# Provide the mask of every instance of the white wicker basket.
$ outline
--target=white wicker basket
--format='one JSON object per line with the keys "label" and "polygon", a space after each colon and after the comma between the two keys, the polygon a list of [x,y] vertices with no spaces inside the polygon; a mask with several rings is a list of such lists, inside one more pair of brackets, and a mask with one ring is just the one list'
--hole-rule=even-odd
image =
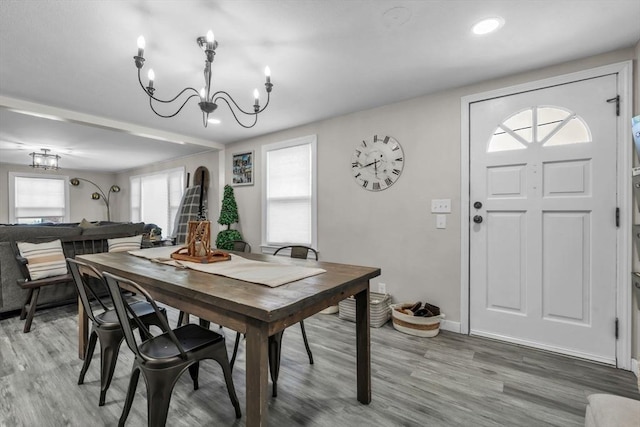
{"label": "white wicker basket", "polygon": [[[390,295],[372,292],[370,292],[370,327],[381,327],[391,318],[390,299]],[[355,298],[352,296],[339,302],[339,310],[338,314],[339,318],[350,321],[355,322]]]}
{"label": "white wicker basket", "polygon": [[442,313],[436,316],[428,317],[411,316],[403,313],[395,309],[411,304],[403,303],[398,304],[392,304],[390,307],[392,314],[393,320],[392,320],[394,328],[399,331],[408,334],[423,337],[434,337],[438,335],[441,321],[446,316]]}

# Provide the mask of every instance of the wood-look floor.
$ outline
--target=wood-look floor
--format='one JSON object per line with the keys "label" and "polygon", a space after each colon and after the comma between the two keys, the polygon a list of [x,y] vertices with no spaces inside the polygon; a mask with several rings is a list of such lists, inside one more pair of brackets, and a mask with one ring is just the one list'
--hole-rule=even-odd
{"label": "wood-look floor", "polygon": [[[316,363],[309,366],[298,326],[290,327],[284,335],[278,397],[269,400],[269,426],[276,426],[551,426],[583,426],[587,395],[594,393],[611,393],[640,400],[637,379],[632,373],[597,364],[498,342],[446,332],[434,338],[418,338],[395,331],[390,324],[371,331],[372,375],[372,403],[364,406],[356,401],[355,368],[355,325],[332,315],[317,315],[304,321]],[[22,322],[16,317],[0,320],[0,426],[117,426],[128,384],[132,355],[126,344],[122,345],[115,375],[103,407],[98,407],[99,383],[99,355],[97,350],[83,385],[76,385],[82,361],[77,358],[77,327],[75,305],[37,311],[31,334],[22,334]],[[208,361],[201,364],[200,389],[194,392],[188,375],[183,375],[173,392],[167,426],[244,426],[244,418],[236,420],[217,363]],[[141,379],[127,426],[146,426],[146,393],[144,383]],[[242,344],[233,376],[243,412],[245,397],[244,346]],[[236,332],[224,329],[230,353]],[[178,313],[170,309],[170,318],[174,323]]]}

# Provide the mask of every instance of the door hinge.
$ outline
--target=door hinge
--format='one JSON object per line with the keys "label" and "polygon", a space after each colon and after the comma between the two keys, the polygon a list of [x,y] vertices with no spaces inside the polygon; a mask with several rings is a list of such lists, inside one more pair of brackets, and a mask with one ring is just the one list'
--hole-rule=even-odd
{"label": "door hinge", "polygon": [[620,116],[620,95],[616,95],[616,97],[612,98],[606,100],[607,103],[610,103],[615,102],[616,104],[616,116]]}
{"label": "door hinge", "polygon": [[616,227],[619,228],[620,226],[620,208],[618,207],[616,207],[615,215],[615,219]]}
{"label": "door hinge", "polygon": [[615,320],[615,339],[618,339],[619,337],[619,321],[617,317]]}

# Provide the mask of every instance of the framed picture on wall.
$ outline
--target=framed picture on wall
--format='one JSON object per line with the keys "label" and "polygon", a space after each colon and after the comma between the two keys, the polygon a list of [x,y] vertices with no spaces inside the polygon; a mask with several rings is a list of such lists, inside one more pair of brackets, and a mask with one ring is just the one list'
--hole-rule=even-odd
{"label": "framed picture on wall", "polygon": [[248,152],[236,153],[232,155],[232,185],[236,186],[253,185],[254,181],[254,154],[253,150]]}

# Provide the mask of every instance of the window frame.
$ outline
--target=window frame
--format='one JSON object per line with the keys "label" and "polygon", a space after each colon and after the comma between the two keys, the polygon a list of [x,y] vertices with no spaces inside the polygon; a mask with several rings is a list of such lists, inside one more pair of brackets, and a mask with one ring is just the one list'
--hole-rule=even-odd
{"label": "window frame", "polygon": [[261,214],[262,218],[261,237],[261,247],[262,253],[273,254],[280,246],[303,244],[299,242],[289,242],[276,245],[267,241],[267,156],[268,152],[293,147],[304,145],[309,145],[311,150],[311,241],[310,246],[317,250],[317,191],[317,135],[313,134],[274,143],[266,144],[261,147],[261,173],[262,179]]}
{"label": "window frame", "polygon": [[[129,214],[132,221],[134,221],[133,211],[134,207],[133,198],[134,193],[133,188],[133,180],[138,179],[142,180],[143,178],[158,175],[165,175],[167,178],[173,173],[179,172],[181,174],[182,182],[181,186],[182,190],[182,194],[178,203],[176,214],[176,217],[179,213],[180,203],[184,194],[185,186],[184,188],[186,169],[184,166],[140,174],[129,176],[129,183],[131,191],[129,202]],[[167,225],[169,229],[163,229],[163,236],[166,238],[172,235],[175,222],[175,217],[170,218]],[[138,200],[137,206],[139,211],[138,218],[139,221],[143,221],[141,213],[141,200]],[[169,205],[167,208],[170,214],[172,208],[170,202],[171,202],[170,197],[167,198]],[[142,195],[141,188],[140,187],[138,193],[141,199]],[[167,186],[169,181],[167,180]]]}
{"label": "window frame", "polygon": [[64,197],[65,201],[64,216],[62,223],[70,223],[70,203],[69,180],[69,176],[37,173],[19,172],[9,172],[8,190],[9,200],[9,223],[13,224],[17,224],[15,198],[15,178],[27,178],[50,179],[60,180],[64,181]]}

